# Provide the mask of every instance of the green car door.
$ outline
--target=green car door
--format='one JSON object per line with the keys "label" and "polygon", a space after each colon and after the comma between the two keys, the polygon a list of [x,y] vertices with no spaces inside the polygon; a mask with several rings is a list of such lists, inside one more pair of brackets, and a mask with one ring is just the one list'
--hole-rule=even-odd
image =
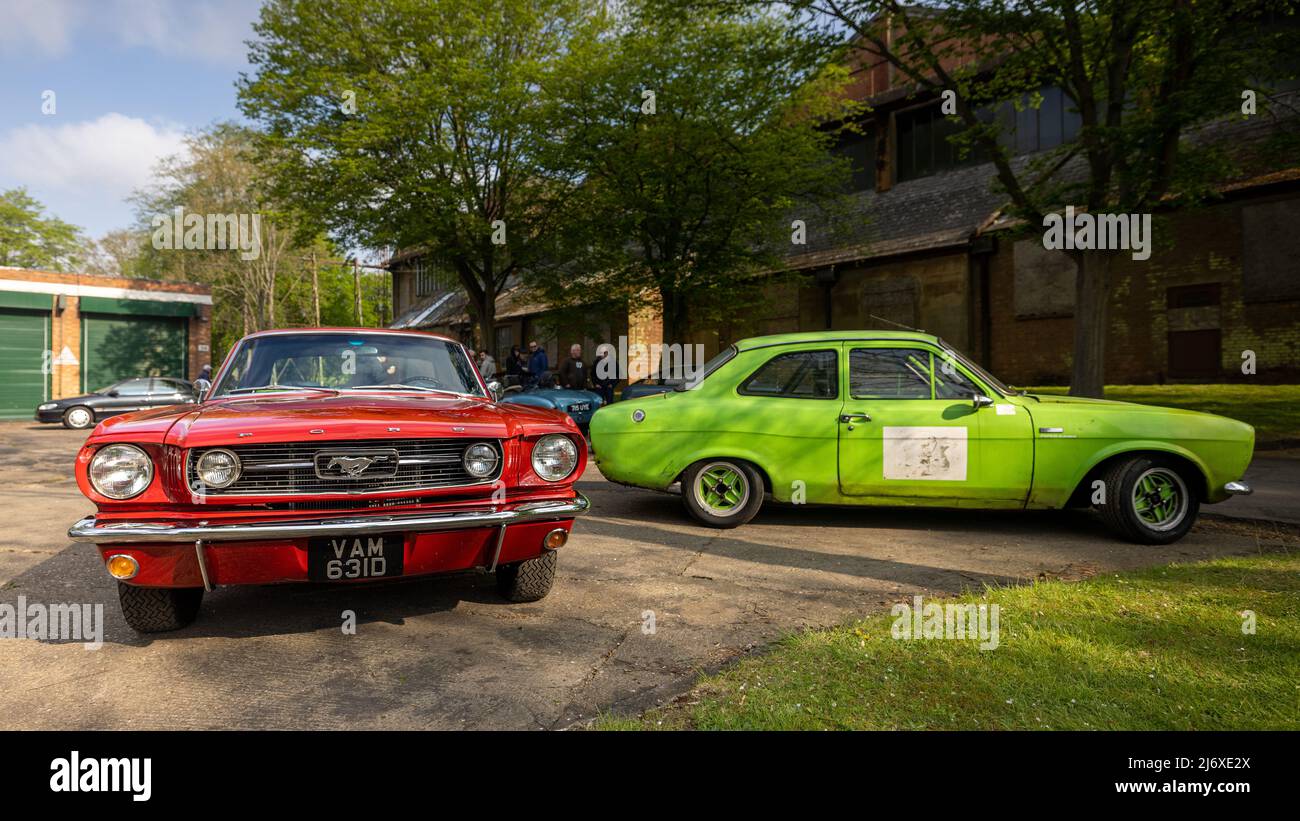
{"label": "green car door", "polygon": [[[838,469],[840,492],[848,497],[876,497],[883,503],[994,507],[1018,507],[1025,503],[1032,479],[1033,455],[1032,419],[1017,397],[1004,397],[979,383],[965,368],[936,349],[921,345],[863,341],[844,343],[841,394],[844,398],[838,421]],[[988,397],[986,406],[976,405],[975,396]]]}

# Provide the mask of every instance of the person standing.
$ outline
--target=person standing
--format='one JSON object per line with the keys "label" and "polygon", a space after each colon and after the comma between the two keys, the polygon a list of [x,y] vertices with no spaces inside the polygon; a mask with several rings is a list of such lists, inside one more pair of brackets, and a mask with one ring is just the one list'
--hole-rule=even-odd
{"label": "person standing", "polygon": [[593,361],[591,378],[596,391],[602,396],[602,404],[607,405],[613,404],[614,390],[617,380],[613,375],[615,371],[613,365],[609,360],[609,352],[607,348],[599,347],[595,361]]}
{"label": "person standing", "polygon": [[589,378],[588,369],[582,359],[582,345],[574,343],[570,348],[569,357],[561,366],[559,370],[559,380],[561,387],[580,390],[587,390],[589,385]]}
{"label": "person standing", "polygon": [[545,350],[535,340],[529,342],[529,350],[527,386],[539,385],[549,366],[548,358]]}
{"label": "person standing", "polygon": [[522,352],[518,346],[512,346],[505,364],[506,385],[511,386],[522,385],[524,381],[525,365]]}
{"label": "person standing", "polygon": [[478,366],[480,373],[485,381],[489,381],[495,376],[496,370],[496,364],[494,359],[486,349],[479,351],[478,362]]}

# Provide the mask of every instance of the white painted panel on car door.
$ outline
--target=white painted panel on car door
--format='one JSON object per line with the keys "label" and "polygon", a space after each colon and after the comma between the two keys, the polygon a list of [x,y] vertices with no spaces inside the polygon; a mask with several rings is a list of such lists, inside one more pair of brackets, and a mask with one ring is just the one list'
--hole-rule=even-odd
{"label": "white painted panel on car door", "polygon": [[905,426],[895,427],[885,426],[883,430],[883,478],[887,480],[936,480],[965,481],[967,476],[968,452],[967,427],[949,427]]}

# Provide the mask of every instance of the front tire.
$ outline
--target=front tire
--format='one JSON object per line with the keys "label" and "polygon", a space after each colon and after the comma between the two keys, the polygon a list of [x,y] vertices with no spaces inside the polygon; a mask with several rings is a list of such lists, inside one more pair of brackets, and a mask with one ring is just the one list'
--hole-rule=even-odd
{"label": "front tire", "polygon": [[1134,543],[1156,545],[1172,543],[1182,538],[1193,527],[1199,508],[1199,499],[1188,477],[1169,461],[1155,457],[1138,457],[1116,462],[1103,475],[1107,503],[1097,506],[1104,521],[1117,535]]}
{"label": "front tire", "polygon": [[681,486],[684,505],[693,518],[706,526],[722,529],[733,528],[751,521],[762,506],[764,495],[764,484],[761,476],[753,465],[742,460],[723,458],[701,460],[691,465],[682,476]]}
{"label": "front tire", "polygon": [[119,582],[118,589],[122,612],[128,625],[134,630],[141,633],[167,632],[183,628],[193,622],[197,615],[204,593],[203,588],[171,588],[141,587]]}
{"label": "front tire", "polygon": [[536,558],[500,567],[495,571],[498,590],[503,597],[512,602],[533,602],[544,598],[553,586],[557,564],[557,553],[549,552]]}
{"label": "front tire", "polygon": [[94,414],[92,410],[83,406],[75,406],[65,411],[62,418],[62,423],[65,428],[77,430],[82,430],[93,426],[94,422]]}

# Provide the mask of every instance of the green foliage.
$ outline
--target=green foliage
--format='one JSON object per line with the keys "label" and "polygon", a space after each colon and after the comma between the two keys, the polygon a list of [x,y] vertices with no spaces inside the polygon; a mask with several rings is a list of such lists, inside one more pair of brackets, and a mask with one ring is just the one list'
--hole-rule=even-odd
{"label": "green foliage", "polygon": [[[163,161],[151,188],[135,193],[140,251],[132,267],[146,277],[204,283],[213,287],[212,354],[215,363],[243,334],[268,328],[314,324],[311,275],[312,253],[318,259],[322,324],[356,325],[351,267],[342,273],[334,260],[340,255],[321,235],[313,233],[314,224],[276,201],[263,183],[262,163],[271,161],[251,130],[233,123],[219,123],[187,138],[187,154]],[[156,218],[170,217],[179,206],[187,213],[261,215],[257,258],[245,259],[237,249],[192,249],[160,247],[153,239]],[[379,325],[388,304],[387,274],[369,275],[366,280],[382,279],[385,285],[363,294],[363,302],[382,296],[382,305],[371,304],[365,321]]]}
{"label": "green foliage", "polygon": [[682,339],[686,318],[705,323],[753,304],[761,271],[780,270],[784,257],[800,248],[791,243],[791,220],[802,218],[811,226],[827,223],[826,216],[844,189],[847,166],[829,155],[833,131],[814,126],[843,119],[857,107],[840,92],[848,76],[778,18],[765,15],[728,16],[697,8],[688,15],[659,13],[628,3],[612,34],[579,42],[553,89],[572,151],[567,158],[586,182],[579,193],[585,225],[567,251],[572,263],[531,279],[550,300],[569,304],[599,299],[627,305],[662,307],[665,339]]}
{"label": "green foliage", "polygon": [[[273,0],[264,6],[249,57],[256,71],[239,82],[240,109],[264,126],[276,194],[344,241],[369,247],[423,248],[457,276],[482,324],[492,325],[495,297],[510,276],[553,259],[554,239],[572,213],[568,203],[578,179],[552,156],[564,144],[563,123],[555,121],[546,93],[572,43],[604,20],[595,0]],[[494,222],[504,222],[505,243],[494,243]]]}
{"label": "green foliage", "polygon": [[0,265],[6,266],[59,271],[75,270],[81,256],[82,240],[78,228],[53,216],[45,216],[43,205],[28,194],[25,188],[17,188],[0,193]]}

